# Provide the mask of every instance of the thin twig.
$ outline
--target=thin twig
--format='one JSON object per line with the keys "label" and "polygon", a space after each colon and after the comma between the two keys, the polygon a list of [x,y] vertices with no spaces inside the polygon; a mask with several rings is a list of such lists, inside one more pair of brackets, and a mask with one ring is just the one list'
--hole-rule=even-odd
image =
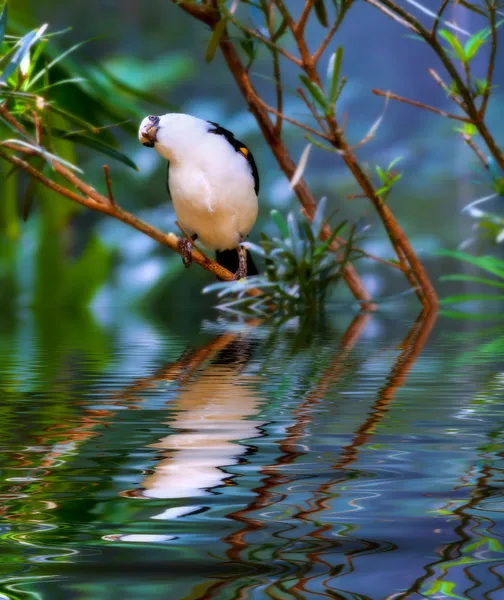
{"label": "thin twig", "polygon": [[[332,141],[329,136],[306,125],[289,117],[282,113],[282,118],[286,121],[317,136],[330,142]],[[277,116],[279,115],[278,111],[266,104],[262,99],[258,97],[257,100],[260,105],[267,111]]]}
{"label": "thin twig", "polygon": [[298,21],[295,27],[296,34],[301,36],[304,35],[304,30],[310,13],[312,9],[314,4],[314,0],[306,0],[302,12]]}
{"label": "thin twig", "polygon": [[332,39],[338,30],[342,22],[345,15],[353,1],[354,0],[348,0],[342,3],[338,16],[336,20],[329,30],[322,42],[320,46],[317,50],[312,56],[312,59],[315,65],[316,64],[326,49]]}
{"label": "thin twig", "polygon": [[487,2],[487,6],[489,11],[489,15],[491,36],[491,48],[487,71],[486,86],[482,99],[482,103],[478,112],[479,117],[483,120],[485,116],[490,96],[494,73],[497,49],[497,37],[496,14],[496,10],[495,5],[490,2]]}
{"label": "thin twig", "polygon": [[314,105],[309,100],[306,95],[306,94],[302,88],[296,88],[298,93],[304,101],[317,123],[324,133],[326,135],[330,135],[326,125],[318,114],[316,109]]}
{"label": "thin twig", "polygon": [[451,0],[443,0],[443,1],[437,13],[437,17],[434,21],[434,22],[431,33],[432,36],[435,37],[444,12]]}
{"label": "thin twig", "polygon": [[435,70],[431,68],[428,71],[429,73],[438,84],[449,96],[454,102],[466,112],[467,112],[467,108],[464,104],[456,95],[446,84]]}
{"label": "thin twig", "polygon": [[108,194],[108,198],[111,204],[111,205],[115,206],[116,204],[115,197],[114,199],[112,188],[112,183],[110,177],[110,173],[108,165],[103,165],[103,167]]}
{"label": "thin twig", "polygon": [[35,127],[36,137],[36,141],[38,146],[41,146],[42,142],[42,123],[40,117],[34,110],[32,114],[33,118]]}
{"label": "thin twig", "polygon": [[486,170],[489,170],[489,164],[487,159],[480,148],[479,148],[474,140],[471,136],[464,134],[462,136],[465,142],[473,151],[479,159]]}
{"label": "thin twig", "polygon": [[468,118],[453,114],[436,108],[417,101],[411,100],[398,95],[391,92],[385,92],[377,89],[373,89],[372,93],[376,95],[405,103],[422,109],[427,110],[445,117],[451,119],[456,120],[467,123],[473,122]]}

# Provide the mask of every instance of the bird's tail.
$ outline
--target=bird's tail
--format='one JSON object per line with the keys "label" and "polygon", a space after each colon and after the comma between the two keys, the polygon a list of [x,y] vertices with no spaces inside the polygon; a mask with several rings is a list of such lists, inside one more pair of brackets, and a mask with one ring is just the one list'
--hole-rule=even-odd
{"label": "bird's tail", "polygon": [[[216,259],[219,265],[234,273],[238,270],[239,264],[239,259],[237,249],[230,249],[232,250],[216,251]],[[252,258],[251,254],[248,250],[246,254],[247,258],[247,276],[258,275],[259,273],[257,267]]]}

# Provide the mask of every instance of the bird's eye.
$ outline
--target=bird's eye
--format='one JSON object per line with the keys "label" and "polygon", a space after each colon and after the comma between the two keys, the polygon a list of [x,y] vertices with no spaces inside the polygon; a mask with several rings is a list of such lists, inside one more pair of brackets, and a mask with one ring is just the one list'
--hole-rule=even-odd
{"label": "bird's eye", "polygon": [[151,122],[156,123],[159,121],[159,117],[153,115],[149,115],[151,116],[148,116],[148,118]]}

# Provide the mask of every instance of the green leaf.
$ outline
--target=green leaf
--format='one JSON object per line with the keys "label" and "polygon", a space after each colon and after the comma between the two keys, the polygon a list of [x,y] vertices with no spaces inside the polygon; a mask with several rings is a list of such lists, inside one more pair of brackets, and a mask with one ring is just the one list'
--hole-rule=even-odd
{"label": "green leaf", "polygon": [[476,33],[472,35],[466,43],[464,47],[464,53],[466,61],[469,62],[477,53],[479,49],[485,42],[485,37],[481,34],[483,34],[485,30]]}
{"label": "green leaf", "polygon": [[324,221],[324,217],[326,205],[326,197],[323,197],[319,202],[316,209],[311,225],[311,230],[315,238],[319,237],[323,227]]}
{"label": "green leaf", "polygon": [[280,233],[282,238],[285,239],[289,237],[289,231],[287,223],[278,211],[274,209],[270,213],[272,218]]}
{"label": "green leaf", "polygon": [[440,300],[440,304],[444,305],[447,304],[461,303],[473,301],[499,300],[504,300],[504,295],[500,295],[494,294],[495,295],[479,294],[461,294],[447,297]]}
{"label": "green leaf", "polygon": [[[48,71],[54,66],[64,59],[67,56],[79,48],[93,39],[97,38],[90,38],[90,39],[78,43],[73,46],[59,55],[48,64],[45,68]],[[45,71],[46,70],[42,69],[33,77],[29,83],[26,88],[28,90],[40,79],[44,76]]]}
{"label": "green leaf", "polygon": [[439,35],[445,39],[449,44],[453,50],[455,54],[462,62],[466,62],[466,58],[464,50],[460,42],[456,36],[448,30],[443,29],[439,31]]}
{"label": "green leaf", "polygon": [[330,73],[330,103],[332,107],[337,100],[339,95],[338,93],[339,89],[339,78],[341,67],[343,55],[343,49],[340,45],[336,51],[331,58],[332,66],[332,73]]}
{"label": "green leaf", "polygon": [[478,267],[500,278],[504,279],[504,261],[500,261],[490,256],[478,257],[471,255],[461,251],[445,250],[438,250],[433,253],[439,256],[446,256],[460,260]]}
{"label": "green leaf", "polygon": [[325,112],[328,108],[327,100],[323,92],[318,85],[313,83],[306,75],[302,74],[298,76],[310,94],[313,99]]}
{"label": "green leaf", "polygon": [[108,156],[138,171],[137,165],[127,156],[112,146],[94,137],[90,137],[79,133],[70,133],[57,129],[52,129],[52,135],[59,138],[90,148],[100,153]]}
{"label": "green leaf", "polygon": [[3,7],[2,12],[0,16],[0,46],[3,42],[4,38],[6,29],[7,19],[8,10],[7,6],[7,2],[6,2]]}
{"label": "green leaf", "polygon": [[214,29],[208,45],[205,57],[206,62],[209,63],[213,60],[221,38],[224,33],[229,19],[227,17],[223,17],[217,24]]}
{"label": "green leaf", "polygon": [[380,179],[384,185],[388,185],[389,181],[386,174],[380,166],[376,166],[376,171]]}
{"label": "green leaf", "polygon": [[326,8],[324,0],[315,0],[314,4],[314,8],[316,16],[320,24],[324,27],[328,27],[328,17]]}
{"label": "green leaf", "polygon": [[47,28],[47,25],[43,25],[42,27],[29,33],[21,39],[15,47],[15,51],[11,61],[5,69],[0,79],[0,83],[6,83],[10,76],[14,73],[21,63],[26,54],[34,43],[40,39]]}
{"label": "green leaf", "polygon": [[392,161],[389,165],[387,169],[387,171],[391,171],[394,166],[400,161],[404,158],[402,157],[398,157]]}

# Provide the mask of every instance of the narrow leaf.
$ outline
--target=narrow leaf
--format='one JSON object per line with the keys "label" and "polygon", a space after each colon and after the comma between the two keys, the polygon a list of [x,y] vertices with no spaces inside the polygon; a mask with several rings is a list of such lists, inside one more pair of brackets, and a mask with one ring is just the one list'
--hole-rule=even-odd
{"label": "narrow leaf", "polygon": [[228,22],[228,18],[224,16],[217,24],[214,30],[210,39],[205,56],[206,63],[209,63],[213,60],[221,38],[226,28]]}
{"label": "narrow leaf", "polygon": [[289,232],[287,224],[285,220],[277,210],[271,210],[271,216],[277,227],[283,239],[288,238]]}
{"label": "narrow leaf", "polygon": [[325,213],[327,199],[324,196],[319,202],[316,209],[311,225],[311,229],[314,237],[317,238],[319,237],[323,226],[324,217]]}
{"label": "narrow leaf", "polygon": [[47,27],[47,23],[37,30],[32,31],[22,38],[16,46],[16,50],[9,65],[6,67],[0,79],[0,82],[6,83],[10,76],[14,73],[21,63],[26,54],[34,43],[41,38]]}
{"label": "narrow leaf", "polygon": [[476,200],[467,205],[463,208],[461,212],[465,212],[468,211],[474,207],[485,202],[494,198],[497,197],[497,194],[493,194],[488,196],[487,196]]}
{"label": "narrow leaf", "polygon": [[459,281],[471,283],[478,283],[501,289],[504,289],[504,283],[500,283],[494,280],[489,279],[485,278],[467,275],[461,274],[456,274],[452,275],[447,275],[440,277],[440,281]]}
{"label": "narrow leaf", "polygon": [[462,294],[460,295],[455,295],[444,298],[440,300],[440,304],[444,305],[447,304],[461,303],[473,301],[504,300],[504,295],[476,294]]}
{"label": "narrow leaf", "polygon": [[305,75],[301,74],[299,77],[303,84],[306,88],[312,97],[315,102],[322,108],[326,111],[327,109],[327,101],[323,92],[318,85],[314,83]]}
{"label": "narrow leaf", "polygon": [[316,16],[320,24],[324,27],[328,27],[328,18],[327,11],[325,5],[325,0],[315,0],[314,4],[314,8]]}
{"label": "narrow leaf", "polygon": [[312,145],[310,142],[303,151],[298,164],[295,171],[290,183],[290,189],[293,189],[301,179],[305,170]]}
{"label": "narrow leaf", "polygon": [[343,55],[343,48],[340,46],[332,56],[330,64],[332,65],[332,71],[330,74],[330,103],[332,107],[337,100],[339,95],[338,93],[339,87],[339,78],[341,67]]}
{"label": "narrow leaf", "polygon": [[7,20],[7,15],[8,11],[7,6],[7,2],[6,2],[3,7],[2,12],[0,16],[0,45],[2,44],[4,39],[5,35]]}
{"label": "narrow leaf", "polygon": [[90,148],[100,153],[108,156],[138,171],[138,168],[134,162],[127,156],[112,146],[94,137],[86,136],[79,133],[68,133],[63,130],[53,129],[52,134],[56,137]]}
{"label": "narrow leaf", "polygon": [[439,35],[445,39],[449,44],[455,53],[458,58],[464,63],[466,59],[463,47],[457,37],[452,33],[443,29],[439,31]]}
{"label": "narrow leaf", "polygon": [[[91,39],[80,42],[76,44],[59,55],[47,65],[46,69],[49,70],[54,66],[60,62],[67,56],[85,44],[92,40]],[[26,89],[30,89],[36,82],[44,76],[44,70],[40,70],[31,80]]]}

